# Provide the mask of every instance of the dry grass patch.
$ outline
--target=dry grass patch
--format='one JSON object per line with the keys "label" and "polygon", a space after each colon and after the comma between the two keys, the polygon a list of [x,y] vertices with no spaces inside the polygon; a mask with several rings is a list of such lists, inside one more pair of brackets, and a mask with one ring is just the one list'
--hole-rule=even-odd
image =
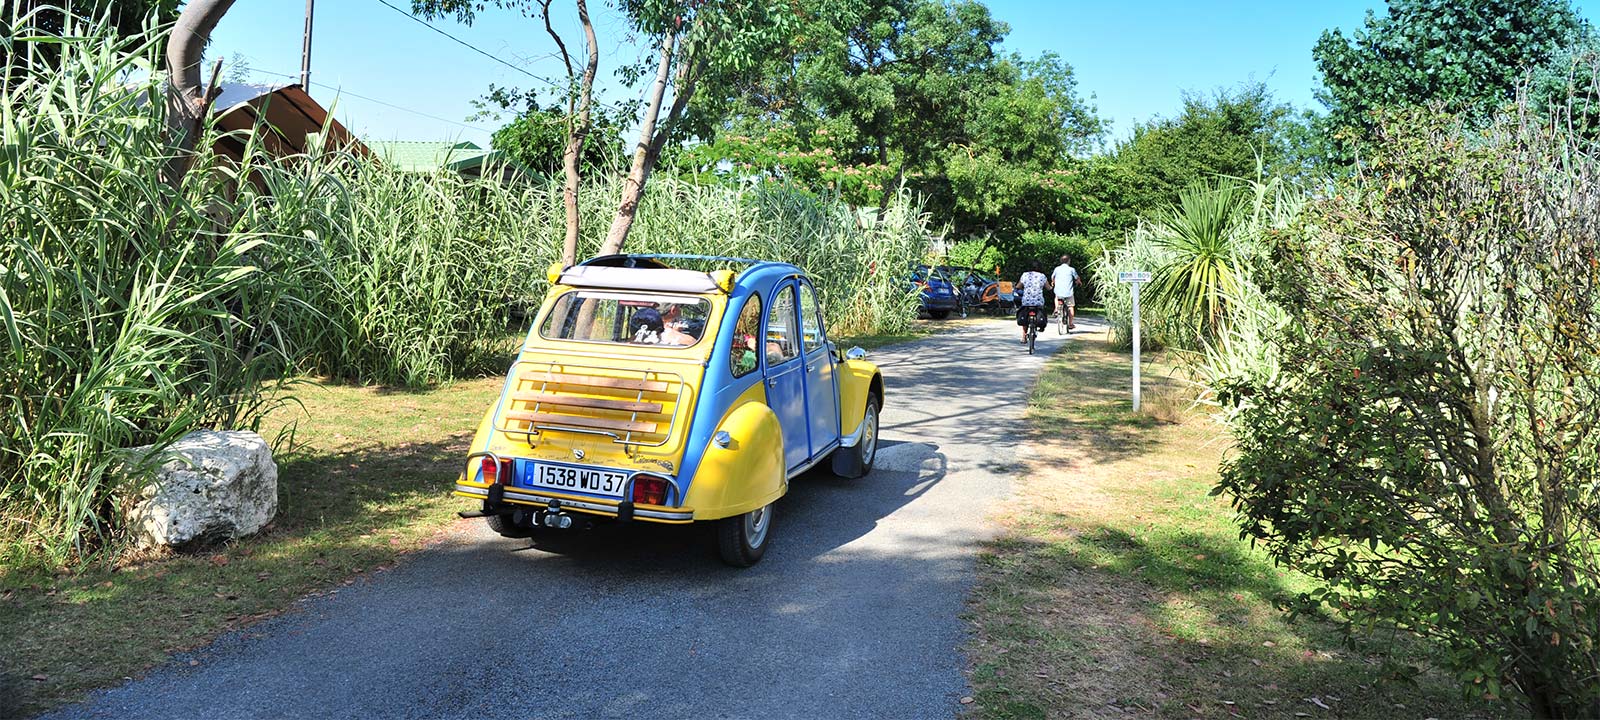
{"label": "dry grass patch", "polygon": [[1356,648],[1345,647],[1330,620],[1288,621],[1273,602],[1309,586],[1311,579],[1280,569],[1238,537],[1227,502],[1209,495],[1225,445],[1216,426],[1193,407],[1176,371],[1159,357],[1145,369],[1145,411],[1131,412],[1127,355],[1110,352],[1103,339],[1080,335],[1049,363],[1030,400],[1031,452],[1002,535],[984,554],[969,617],[975,630],[970,652],[975,699],[971,714],[979,718],[1266,717],[1294,718],[1497,717],[1520,714],[1513,706],[1461,699],[1454,685],[1425,672],[1413,686],[1392,682],[1378,658],[1381,653],[1425,667],[1427,648],[1410,637],[1377,631]]}

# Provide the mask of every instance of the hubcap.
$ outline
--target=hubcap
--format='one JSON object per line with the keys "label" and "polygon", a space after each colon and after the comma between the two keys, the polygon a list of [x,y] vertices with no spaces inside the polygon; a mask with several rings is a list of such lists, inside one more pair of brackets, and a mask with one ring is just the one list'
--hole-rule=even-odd
{"label": "hubcap", "polygon": [[752,548],[761,547],[763,544],[770,525],[771,506],[768,505],[745,514],[744,519],[744,528],[747,541]]}
{"label": "hubcap", "polygon": [[862,440],[862,461],[864,465],[870,465],[874,459],[876,446],[878,425],[878,410],[875,404],[869,406],[869,412],[863,421],[864,425]]}

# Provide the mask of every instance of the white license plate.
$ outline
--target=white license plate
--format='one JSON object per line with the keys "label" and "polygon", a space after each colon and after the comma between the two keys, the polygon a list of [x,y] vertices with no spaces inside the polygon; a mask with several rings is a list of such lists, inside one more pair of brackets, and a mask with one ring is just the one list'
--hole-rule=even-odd
{"label": "white license plate", "polygon": [[545,463],[525,463],[522,483],[527,486],[567,492],[576,492],[620,498],[624,491],[628,473],[600,468],[549,464]]}

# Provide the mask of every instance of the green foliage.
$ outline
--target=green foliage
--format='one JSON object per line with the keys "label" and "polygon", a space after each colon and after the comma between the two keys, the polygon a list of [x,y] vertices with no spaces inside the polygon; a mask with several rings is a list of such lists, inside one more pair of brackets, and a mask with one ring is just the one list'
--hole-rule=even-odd
{"label": "green foliage", "polygon": [[1323,580],[1327,586],[1300,595],[1300,610],[1333,612],[1356,628],[1390,626],[1434,639],[1442,650],[1442,661],[1472,696],[1524,695],[1534,717],[1600,717],[1600,556],[1600,435],[1593,431],[1600,422],[1600,246],[1600,169],[1592,142],[1556,130],[1525,107],[1476,133],[1473,124],[1420,111],[1400,114],[1378,132],[1365,176],[1310,204],[1303,220],[1287,232],[1269,233],[1261,277],[1278,316],[1255,324],[1257,361],[1222,369],[1212,380],[1237,440],[1218,489],[1231,497],[1245,535],[1262,543],[1277,561]]}
{"label": "green foliage", "polygon": [[[117,545],[124,513],[142,482],[131,447],[151,443],[158,450],[194,428],[253,428],[285,382],[305,372],[365,383],[421,387],[480,372],[499,372],[511,313],[540,299],[546,268],[559,258],[564,216],[560,183],[503,185],[447,173],[423,178],[314,144],[306,156],[278,159],[262,153],[262,137],[241,132],[243,159],[236,163],[202,150],[179,188],[157,179],[171,150],[163,136],[159,36],[121,41],[106,32],[56,41],[62,69],[36,74],[8,67],[27,81],[0,85],[0,124],[7,128],[0,160],[0,311],[0,519],[0,549],[25,554],[4,559],[60,567]],[[906,194],[892,199],[882,218],[862,219],[840,200],[770,183],[741,188],[696,186],[667,179],[642,203],[633,246],[640,251],[736,254],[796,261],[815,274],[831,330],[840,334],[902,331],[914,316],[915,295],[895,270],[927,249],[926,217]],[[591,183],[578,198],[587,222],[598,224],[615,210],[621,182]],[[592,255],[599,242],[591,239],[579,252]]]}
{"label": "green foliage", "polygon": [[1302,166],[1303,143],[1308,139],[1291,107],[1275,102],[1264,83],[1254,83],[1233,90],[1219,89],[1210,97],[1185,92],[1182,111],[1176,118],[1159,119],[1135,127],[1132,137],[1114,149],[1115,162],[1126,174],[1127,193],[1124,202],[1135,214],[1150,215],[1162,213],[1169,204],[1178,203],[1183,190],[1199,182],[1209,182],[1218,176],[1244,179],[1280,175],[1298,175]]}
{"label": "green foliage", "polygon": [[[273,253],[270,239],[218,219],[224,178],[202,165],[175,189],[156,179],[169,152],[162,135],[162,76],[154,71],[160,51],[149,35],[122,41],[107,29],[97,36],[54,44],[55,66],[32,75],[13,64],[4,73],[27,80],[0,88],[0,124],[6,128],[0,167],[0,316],[5,358],[0,369],[0,535],[25,539],[45,564],[57,564],[113,540],[114,527],[107,522],[123,509],[111,503],[135,487],[120,466],[142,461],[116,449],[170,442],[196,426],[253,427],[285,362],[284,341],[267,319],[289,300],[287,286],[261,270],[262,258]],[[26,50],[10,58],[25,63]]]}
{"label": "green foliage", "polygon": [[1190,343],[1216,334],[1223,322],[1226,297],[1237,295],[1241,288],[1248,236],[1251,231],[1243,189],[1236,181],[1220,180],[1212,183],[1197,183],[1181,192],[1179,203],[1156,215],[1151,223],[1149,238],[1164,250],[1165,262],[1154,267],[1146,297],[1153,309],[1166,315],[1176,327],[1185,328]]}
{"label": "green foliage", "polygon": [[[1171,261],[1164,247],[1152,240],[1148,227],[1142,225],[1130,233],[1125,243],[1118,246],[1105,248],[1090,266],[1087,276],[1098,289],[1098,296],[1112,331],[1111,344],[1114,349],[1124,350],[1132,348],[1132,306],[1131,285],[1118,280],[1119,272],[1148,271]],[[1175,333],[1170,317],[1154,308],[1146,300],[1141,287],[1140,321],[1141,329],[1141,349],[1154,350],[1164,347]]]}
{"label": "green foliage", "polygon": [[1100,211],[1094,198],[1080,202],[1087,184],[1076,181],[1088,172],[1072,155],[1090,150],[1104,132],[1093,108],[1078,95],[1072,68],[1053,54],[1030,60],[1003,54],[999,46],[1009,28],[992,17],[984,5],[966,0],[892,0],[832,5],[807,17],[796,37],[793,60],[775,63],[743,87],[729,121],[702,135],[709,142],[686,153],[683,164],[704,174],[726,159],[735,162],[734,177],[781,177],[838,192],[855,205],[875,206],[904,186],[926,198],[931,213],[950,220],[956,237],[991,234],[1005,243],[1027,228],[1082,232]]}
{"label": "green foliage", "polygon": [[1006,258],[1005,254],[991,243],[980,239],[973,239],[957,242],[950,246],[940,264],[973,268],[987,275],[999,275]]}
{"label": "green foliage", "polygon": [[[536,173],[548,179],[562,174],[569,119],[563,109],[552,107],[528,109],[493,133],[491,144],[493,148],[504,152]],[[623,119],[597,105],[591,112],[591,133],[585,140],[578,167],[583,176],[592,177],[615,172],[626,166],[624,149],[619,138],[624,130]]]}
{"label": "green foliage", "polygon": [[[8,0],[0,4],[0,38],[21,35],[61,36],[69,25],[95,25],[107,28],[119,38],[137,38],[143,35],[148,27],[165,25],[175,20],[178,14],[179,0]],[[36,61],[54,63],[60,59],[56,48],[52,43],[34,43],[24,46]],[[13,48],[8,44],[0,44],[0,66],[11,67],[16,74],[28,60],[26,55],[14,62],[9,57]],[[61,8],[70,8],[71,22]],[[24,33],[23,28],[32,28]]]}
{"label": "green foliage", "polygon": [[1323,78],[1318,97],[1329,109],[1322,128],[1332,142],[1336,161],[1350,163],[1361,143],[1372,136],[1376,126],[1375,110],[1404,108],[1436,103],[1445,111],[1480,121],[1513,101],[1516,87],[1529,69],[1545,64],[1560,48],[1571,43],[1587,27],[1567,0],[1391,0],[1382,17],[1369,12],[1363,26],[1347,38],[1338,28],[1324,32],[1312,52]]}

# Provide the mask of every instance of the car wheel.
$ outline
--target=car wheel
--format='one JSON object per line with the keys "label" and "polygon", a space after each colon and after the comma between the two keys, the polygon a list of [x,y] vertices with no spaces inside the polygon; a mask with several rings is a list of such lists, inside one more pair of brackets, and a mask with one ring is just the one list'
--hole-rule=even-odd
{"label": "car wheel", "polygon": [[931,319],[941,320],[946,319],[950,314],[950,310],[935,310],[929,312]]}
{"label": "car wheel", "polygon": [[505,538],[519,539],[532,537],[535,532],[534,528],[520,525],[515,522],[511,514],[495,514],[485,517],[486,525],[493,531]]}
{"label": "car wheel", "polygon": [[862,421],[862,431],[860,439],[853,447],[836,449],[831,459],[832,471],[837,476],[851,479],[863,477],[871,471],[875,458],[878,443],[879,413],[880,401],[877,394],[869,395]]}
{"label": "car wheel", "polygon": [[718,521],[718,541],[721,558],[726,564],[736,567],[749,567],[757,563],[764,555],[770,534],[774,504],[769,504],[760,508],[737,516],[725,518]]}

